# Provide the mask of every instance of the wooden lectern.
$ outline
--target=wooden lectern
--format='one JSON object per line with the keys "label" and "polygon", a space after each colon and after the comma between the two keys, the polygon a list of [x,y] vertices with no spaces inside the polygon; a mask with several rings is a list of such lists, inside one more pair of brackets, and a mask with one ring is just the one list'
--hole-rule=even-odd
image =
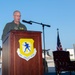
{"label": "wooden lectern", "polygon": [[6,36],[4,40],[3,41],[2,59],[2,75],[43,75],[43,66],[42,51],[41,36],[41,32],[35,31],[21,31],[23,30],[19,31],[15,30],[11,30]]}

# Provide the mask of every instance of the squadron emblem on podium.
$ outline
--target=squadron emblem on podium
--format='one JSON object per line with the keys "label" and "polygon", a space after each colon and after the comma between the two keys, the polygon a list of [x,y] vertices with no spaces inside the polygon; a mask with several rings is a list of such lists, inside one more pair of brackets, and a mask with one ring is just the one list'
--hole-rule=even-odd
{"label": "squadron emblem on podium", "polygon": [[20,57],[26,60],[27,61],[35,56],[37,51],[36,52],[36,48],[34,48],[34,40],[30,38],[31,39],[23,38],[25,39],[20,39],[19,42],[20,48],[17,49],[17,53],[19,56]]}

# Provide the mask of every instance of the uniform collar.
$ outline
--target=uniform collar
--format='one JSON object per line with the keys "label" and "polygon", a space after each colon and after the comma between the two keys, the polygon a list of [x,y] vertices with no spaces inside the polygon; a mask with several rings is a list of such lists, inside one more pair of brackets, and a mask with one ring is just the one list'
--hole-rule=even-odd
{"label": "uniform collar", "polygon": [[[13,22],[16,26],[17,25],[14,21],[13,19],[12,24]],[[21,24],[19,21],[19,26]]]}

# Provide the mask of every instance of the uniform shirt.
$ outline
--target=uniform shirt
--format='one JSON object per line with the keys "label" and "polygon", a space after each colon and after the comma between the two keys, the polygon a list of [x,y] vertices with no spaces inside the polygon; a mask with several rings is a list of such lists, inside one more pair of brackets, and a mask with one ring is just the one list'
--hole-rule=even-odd
{"label": "uniform shirt", "polygon": [[3,40],[5,36],[6,36],[9,31],[14,30],[27,30],[26,26],[20,23],[18,24],[20,25],[15,24],[13,20],[12,22],[7,23],[4,28],[3,30],[2,39]]}

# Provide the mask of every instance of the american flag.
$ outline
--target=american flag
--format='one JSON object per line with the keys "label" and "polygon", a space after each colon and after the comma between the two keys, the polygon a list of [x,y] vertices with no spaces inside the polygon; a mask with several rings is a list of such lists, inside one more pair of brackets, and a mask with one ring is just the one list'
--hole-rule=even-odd
{"label": "american flag", "polygon": [[63,50],[60,40],[59,35],[59,29],[57,29],[57,50],[59,51]]}

